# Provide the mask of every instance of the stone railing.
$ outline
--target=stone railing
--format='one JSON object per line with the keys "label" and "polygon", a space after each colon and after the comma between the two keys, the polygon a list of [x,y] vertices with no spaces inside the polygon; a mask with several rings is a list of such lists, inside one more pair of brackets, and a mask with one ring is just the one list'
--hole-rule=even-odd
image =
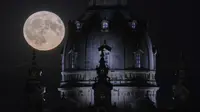
{"label": "stone railing", "polygon": [[[130,83],[135,81],[139,78],[148,83],[151,84],[155,85],[156,84],[155,77],[155,71],[143,71],[139,72],[131,71],[115,71],[113,72],[109,72],[108,75],[110,77],[111,81],[111,83],[117,83],[115,84],[126,83]],[[62,81],[73,81],[82,83],[86,82],[84,83],[93,83],[93,80],[94,82],[96,75],[97,77],[96,71],[80,71],[78,72],[62,72]]]}

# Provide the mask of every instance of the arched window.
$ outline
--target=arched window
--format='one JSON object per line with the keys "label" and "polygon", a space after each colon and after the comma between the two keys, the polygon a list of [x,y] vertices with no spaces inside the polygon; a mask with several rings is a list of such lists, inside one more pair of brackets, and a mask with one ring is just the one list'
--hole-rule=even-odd
{"label": "arched window", "polygon": [[135,67],[137,68],[141,68],[141,57],[144,52],[141,50],[139,49],[135,52],[134,53],[135,57],[134,55],[135,59]]}
{"label": "arched window", "polygon": [[131,28],[134,29],[135,29],[137,25],[137,21],[135,20],[133,20],[131,24]]}
{"label": "arched window", "polygon": [[80,30],[82,26],[80,22],[78,21],[75,22],[76,28],[78,30]]}
{"label": "arched window", "polygon": [[136,55],[136,62],[135,66],[138,68],[142,67],[141,66],[140,59],[140,54],[138,52]]}
{"label": "arched window", "polygon": [[136,29],[137,25],[138,24],[136,20],[132,20],[134,21],[129,22],[129,26],[134,30]]}
{"label": "arched window", "polygon": [[78,52],[75,51],[75,46],[73,46],[73,48],[68,52],[69,58],[69,68],[74,69],[76,68],[76,64],[77,60]]}
{"label": "arched window", "polygon": [[108,27],[108,23],[109,22],[105,21],[103,23],[103,27],[102,25],[103,29],[107,29]]}
{"label": "arched window", "polygon": [[103,20],[101,24],[101,27],[103,31],[107,31],[109,27],[109,22],[107,20]]}

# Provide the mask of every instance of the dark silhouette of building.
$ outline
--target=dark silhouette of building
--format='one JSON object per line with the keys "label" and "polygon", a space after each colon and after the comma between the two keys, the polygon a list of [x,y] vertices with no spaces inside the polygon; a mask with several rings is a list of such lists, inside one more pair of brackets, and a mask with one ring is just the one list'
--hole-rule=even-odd
{"label": "dark silhouette of building", "polygon": [[42,74],[42,70],[37,64],[35,59],[36,57],[35,50],[33,50],[32,66],[29,70],[29,74],[28,79],[26,85],[25,91],[27,96],[27,110],[25,111],[32,112],[45,112],[46,108],[46,98],[45,100],[46,89],[44,85],[41,80]]}
{"label": "dark silhouette of building", "polygon": [[186,111],[184,110],[188,109],[188,105],[187,103],[188,103],[190,91],[189,92],[187,79],[188,77],[186,72],[187,70],[186,61],[184,57],[183,52],[181,52],[180,55],[180,57],[178,61],[178,67],[174,75],[175,79],[172,89],[173,87],[174,98],[173,96],[175,104],[175,109],[178,111]]}

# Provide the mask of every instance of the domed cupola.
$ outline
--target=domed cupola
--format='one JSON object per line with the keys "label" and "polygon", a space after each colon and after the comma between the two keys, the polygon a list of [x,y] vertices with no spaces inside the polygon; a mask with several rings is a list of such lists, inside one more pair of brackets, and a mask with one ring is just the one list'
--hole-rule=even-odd
{"label": "domed cupola", "polygon": [[[107,12],[103,11],[97,11],[89,20],[79,21],[83,23],[81,23],[82,27],[78,27],[78,33],[75,24],[81,24],[76,22],[73,26],[75,31],[69,32],[69,36],[67,42],[64,60],[66,60],[64,65],[66,70],[73,66],[68,63],[72,61],[68,53],[69,53],[73,45],[77,53],[73,60],[76,65],[78,65],[74,68],[81,69],[95,69],[97,63],[99,59],[98,53],[96,50],[103,42],[105,39],[109,45],[113,48],[113,52],[109,54],[108,60],[108,64],[111,69],[127,69],[134,68],[135,64],[134,54],[135,50],[141,51],[140,62],[141,64],[139,68],[154,69],[153,65],[153,51],[151,41],[146,32],[144,23],[138,20],[136,24],[136,20],[134,26],[130,26],[129,22],[123,17],[117,17],[115,16],[124,15],[119,12],[108,12],[111,13],[110,15],[113,15],[113,18],[106,18],[106,14]],[[92,21],[94,26],[89,27],[91,23]],[[100,16],[105,15],[105,18]],[[97,21],[96,18],[100,18]],[[129,30],[133,28],[133,31]],[[137,45],[139,45],[138,47],[137,49]]]}
{"label": "domed cupola", "polygon": [[[99,47],[103,45],[105,48],[102,52],[106,53],[105,59],[106,65],[109,69],[107,76],[110,77],[110,82],[113,86],[113,88],[109,94],[111,94],[111,103],[116,105],[120,107],[125,107],[132,103],[130,99],[136,99],[136,91],[139,91],[143,97],[146,91],[150,91],[150,99],[155,103],[155,98],[157,87],[155,79],[156,69],[156,56],[155,50],[152,46],[151,40],[147,32],[147,27],[146,22],[140,19],[133,17],[131,13],[124,8],[118,5],[123,4],[125,0],[90,0],[90,6],[87,10],[81,17],[74,21],[70,21],[68,24],[68,36],[62,52],[62,77],[61,84],[59,90],[62,96],[63,92],[67,96],[71,92],[75,94],[74,98],[85,108],[88,104],[94,104],[94,90],[92,90],[92,86],[95,82],[95,78],[98,76],[96,69],[99,64],[100,57],[99,51]],[[137,85],[143,86],[138,90]],[[73,86],[72,88],[68,88],[68,86]],[[78,91],[82,91],[81,95]],[[105,49],[108,47],[109,45],[109,49]]]}

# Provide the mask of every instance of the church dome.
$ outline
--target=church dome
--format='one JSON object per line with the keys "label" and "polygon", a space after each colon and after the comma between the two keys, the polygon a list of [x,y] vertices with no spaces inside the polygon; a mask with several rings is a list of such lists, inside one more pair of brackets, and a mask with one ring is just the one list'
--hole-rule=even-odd
{"label": "church dome", "polygon": [[[152,46],[152,44],[147,32],[147,28],[146,21],[133,17],[126,7],[115,5],[116,1],[126,1],[124,0],[93,0],[93,6],[90,6],[87,10],[81,17],[74,21],[69,21],[68,26],[68,36],[61,53],[62,59],[62,67],[60,88],[58,88],[60,95],[64,94],[71,98],[70,94],[76,94],[73,97],[74,100],[80,103],[80,106],[84,107],[88,107],[90,104],[95,105],[97,101],[96,97],[94,93],[95,89],[93,88],[98,78],[98,68],[103,62],[107,69],[101,70],[105,72],[109,78],[105,79],[112,84],[112,89],[109,94],[109,101],[112,105],[116,105],[118,107],[123,108],[135,102],[130,99],[136,99],[138,96],[135,94],[140,93],[140,97],[144,96],[144,95],[148,90],[151,96],[150,99],[156,103],[155,98],[157,89],[158,89],[155,79],[156,69],[156,55],[155,50]],[[107,2],[99,3],[103,1]],[[105,5],[107,3],[110,5]],[[108,70],[107,72],[103,70]]]}
{"label": "church dome", "polygon": [[[155,70],[152,45],[151,41],[148,35],[145,21],[136,19],[128,12],[124,9],[120,10],[114,10],[107,8],[99,8],[98,10],[94,10],[90,9],[76,21],[70,21],[68,25],[69,34],[68,35],[67,40],[63,49],[62,54],[63,54],[62,61],[62,70],[64,71],[70,69],[91,70],[95,69],[99,62],[100,58],[98,49],[106,40],[106,44],[112,48],[112,49],[107,58],[107,63],[110,69],[112,70],[139,69]],[[137,61],[137,54],[140,54],[140,62]]]}

